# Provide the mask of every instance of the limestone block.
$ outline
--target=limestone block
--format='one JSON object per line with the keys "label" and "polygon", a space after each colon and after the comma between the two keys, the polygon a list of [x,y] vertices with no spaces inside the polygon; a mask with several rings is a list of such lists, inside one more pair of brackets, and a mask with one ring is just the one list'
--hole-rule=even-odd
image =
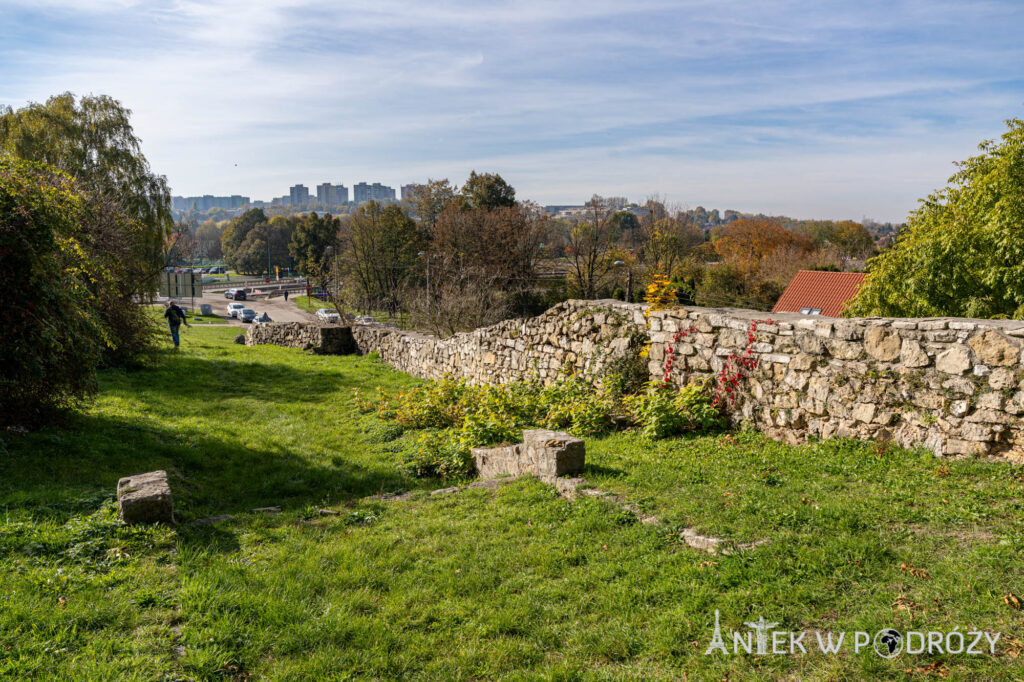
{"label": "limestone block", "polygon": [[876,411],[876,405],[869,403],[860,403],[855,405],[851,413],[852,418],[857,421],[867,423],[871,423]]}
{"label": "limestone block", "polygon": [[882,326],[872,326],[866,333],[864,339],[864,347],[868,354],[880,361],[891,362],[900,357],[902,340],[897,334],[891,332]]}
{"label": "limestone block", "polygon": [[863,352],[863,345],[856,342],[830,339],[826,342],[826,346],[833,357],[845,360],[854,360],[861,356]]}
{"label": "limestone block", "polygon": [[492,478],[502,475],[533,475],[547,482],[553,482],[557,477],[581,472],[585,463],[585,446],[583,440],[562,432],[543,430],[528,430],[523,433],[523,442],[515,445],[486,448],[480,447],[471,450],[479,476],[486,478]]}
{"label": "limestone block", "polygon": [[929,357],[918,341],[908,339],[904,339],[901,344],[900,355],[900,359],[902,364],[907,367],[914,368],[923,367],[929,365],[931,361]]}
{"label": "limestone block", "polygon": [[149,523],[159,523],[173,524],[173,502],[166,471],[158,470],[120,478],[117,488],[117,497],[120,514],[126,524]]}
{"label": "limestone block", "polygon": [[944,373],[957,375],[965,373],[971,368],[972,364],[969,350],[964,345],[956,345],[943,352],[939,353],[936,359],[936,368]]}
{"label": "limestone block", "polygon": [[1016,364],[1019,360],[1021,355],[1021,348],[1001,334],[991,330],[969,338],[968,343],[982,363],[992,366],[1008,366]]}

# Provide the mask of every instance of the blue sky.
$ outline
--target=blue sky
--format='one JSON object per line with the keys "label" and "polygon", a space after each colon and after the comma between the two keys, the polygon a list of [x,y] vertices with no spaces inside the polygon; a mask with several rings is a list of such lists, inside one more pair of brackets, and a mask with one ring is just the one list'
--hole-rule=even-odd
{"label": "blue sky", "polygon": [[580,203],[594,193],[642,199],[655,193],[676,204],[812,217],[902,220],[920,197],[945,184],[955,161],[973,154],[979,141],[1002,134],[1005,119],[1024,115],[1024,2],[830,0],[566,2],[539,0],[503,3],[372,0],[365,2],[219,0],[155,2],[123,0],[0,0],[0,103],[17,106],[63,91],[112,95],[134,111],[133,122],[154,170],[167,175],[175,194],[244,194],[263,199],[283,194],[292,183],[382,181],[393,186],[445,176],[460,184],[471,170],[500,172],[521,197],[544,203]]}

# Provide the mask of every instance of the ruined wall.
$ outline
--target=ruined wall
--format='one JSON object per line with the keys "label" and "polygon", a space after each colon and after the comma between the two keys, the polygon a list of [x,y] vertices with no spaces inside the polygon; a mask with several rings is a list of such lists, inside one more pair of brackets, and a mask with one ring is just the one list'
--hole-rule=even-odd
{"label": "ruined wall", "polygon": [[251,325],[246,332],[246,346],[265,345],[276,345],[306,350],[316,354],[337,355],[359,352],[349,327],[332,326],[309,323],[263,323]]}
{"label": "ruined wall", "polygon": [[562,302],[537,317],[505,321],[492,326],[454,335],[445,339],[381,325],[355,325],[351,330],[361,353],[376,352],[382,360],[399,370],[421,378],[438,379],[448,375],[478,383],[505,382],[532,377],[552,381],[562,369],[580,372],[589,377],[599,377],[606,367],[618,357],[638,352],[646,336],[642,306],[612,301],[576,301]]}
{"label": "ruined wall", "polygon": [[[642,305],[608,301],[567,301],[534,318],[513,320],[443,339],[380,325],[352,326],[352,336],[361,353],[376,352],[383,361],[414,376],[435,379],[448,375],[476,382],[503,382],[532,376],[552,382],[564,368],[597,378],[619,358],[635,356],[646,341],[650,342],[649,371],[652,378],[661,378],[668,346],[675,354],[672,381],[679,383],[715,375],[731,355],[742,355],[747,347],[758,364],[740,387],[735,413],[736,419],[789,442],[800,442],[809,436],[890,439],[906,447],[925,446],[942,455],[1004,454],[1024,458],[1024,360],[1024,322],[952,319],[838,319],[792,314],[769,314],[743,310],[692,308],[654,312],[645,321]],[[765,318],[771,322],[756,322],[751,344],[748,338],[752,322]]]}

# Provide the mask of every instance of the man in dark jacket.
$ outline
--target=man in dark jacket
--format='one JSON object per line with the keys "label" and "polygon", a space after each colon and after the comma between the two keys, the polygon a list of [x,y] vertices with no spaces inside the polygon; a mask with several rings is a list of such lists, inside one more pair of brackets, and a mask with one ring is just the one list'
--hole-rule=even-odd
{"label": "man in dark jacket", "polygon": [[179,346],[179,329],[181,324],[188,325],[184,311],[171,300],[167,305],[164,316],[168,320],[171,336],[176,350]]}

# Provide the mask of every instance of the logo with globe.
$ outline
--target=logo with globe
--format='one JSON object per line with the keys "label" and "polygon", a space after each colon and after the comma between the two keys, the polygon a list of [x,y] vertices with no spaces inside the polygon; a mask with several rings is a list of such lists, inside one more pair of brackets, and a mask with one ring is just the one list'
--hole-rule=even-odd
{"label": "logo with globe", "polygon": [[876,634],[873,641],[873,646],[876,653],[881,657],[888,659],[894,658],[901,653],[903,646],[903,636],[896,630],[890,628],[879,630]]}

